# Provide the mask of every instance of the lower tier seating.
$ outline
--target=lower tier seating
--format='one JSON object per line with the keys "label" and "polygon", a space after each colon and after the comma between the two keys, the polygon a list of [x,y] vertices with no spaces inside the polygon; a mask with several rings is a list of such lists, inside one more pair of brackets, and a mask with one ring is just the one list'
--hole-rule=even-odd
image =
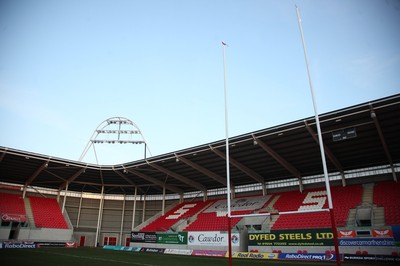
{"label": "lower tier seating", "polygon": [[41,228],[49,228],[68,229],[68,226],[66,222],[56,199],[37,197],[31,196],[29,198],[36,227]]}
{"label": "lower tier seating", "polygon": [[377,182],[374,186],[374,191],[373,196],[374,202],[377,206],[384,207],[384,211],[385,221],[386,225],[400,225],[400,182],[388,181],[381,182]]}
{"label": "lower tier seating", "polygon": [[26,214],[23,197],[17,194],[1,193],[0,194],[0,214],[5,214],[26,215]]}
{"label": "lower tier seating", "polygon": [[[279,212],[328,209],[329,206],[325,188],[321,188],[319,189],[307,190],[302,193],[298,191],[285,192],[281,193],[279,198],[273,207]],[[349,210],[361,203],[363,190],[361,185],[352,185],[354,186],[342,187],[331,187],[332,202],[334,209],[335,220],[337,228],[345,226],[348,216]],[[329,212],[319,212],[315,213],[282,214],[274,224],[272,229],[312,228],[316,228],[331,227],[331,222]]]}

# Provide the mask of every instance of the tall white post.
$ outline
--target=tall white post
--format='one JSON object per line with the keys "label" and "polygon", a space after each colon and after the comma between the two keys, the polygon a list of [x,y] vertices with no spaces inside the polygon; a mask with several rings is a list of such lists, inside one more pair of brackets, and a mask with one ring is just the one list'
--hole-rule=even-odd
{"label": "tall white post", "polygon": [[227,201],[228,217],[232,216],[231,215],[231,194],[230,175],[230,171],[229,150],[229,144],[228,123],[228,117],[227,96],[227,92],[226,71],[226,54],[225,49],[227,45],[226,43],[222,42],[223,54],[223,64],[224,86],[224,98],[225,120],[225,134],[226,156],[226,168],[227,190]]}
{"label": "tall white post", "polygon": [[227,94],[226,71],[226,62],[225,49],[227,45],[226,43],[222,42],[223,53],[224,81],[224,90],[225,120],[225,124],[226,146],[226,169],[227,177],[226,175],[227,183],[227,198],[228,220],[228,257],[229,255],[228,265],[231,266],[233,262],[232,257],[231,230],[231,197],[230,172],[229,150],[229,146],[228,121],[228,117],[227,98]]}
{"label": "tall white post", "polygon": [[307,70],[312,99],[314,110],[317,129],[319,145],[320,147],[321,158],[323,166],[323,173],[324,171],[326,189],[328,201],[329,210],[331,221],[335,247],[336,259],[337,265],[340,266],[341,264],[338,244],[337,231],[334,216],[333,206],[331,194],[329,179],[326,162],[324,147],[322,136],[317,108],[311,76],[306,49],[306,48],[302,26],[299,10],[296,5],[296,10],[301,36],[304,54]]}

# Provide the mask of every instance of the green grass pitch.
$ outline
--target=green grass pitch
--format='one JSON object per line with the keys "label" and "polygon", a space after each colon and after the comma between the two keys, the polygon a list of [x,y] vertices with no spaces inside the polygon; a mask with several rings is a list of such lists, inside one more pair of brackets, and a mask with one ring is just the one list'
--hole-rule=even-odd
{"label": "green grass pitch", "polygon": [[[229,265],[227,258],[217,258],[188,256],[168,255],[148,253],[106,250],[98,248],[41,248],[37,249],[0,249],[0,257],[2,265],[17,265],[64,266],[111,266],[116,265],[151,266],[224,266]],[[320,265],[326,265],[335,266],[336,262],[311,262],[289,261],[233,259],[232,266],[259,265],[263,265],[292,266],[297,265],[301,266]],[[365,262],[346,262],[341,265],[366,266]],[[390,265],[388,262],[383,265]]]}

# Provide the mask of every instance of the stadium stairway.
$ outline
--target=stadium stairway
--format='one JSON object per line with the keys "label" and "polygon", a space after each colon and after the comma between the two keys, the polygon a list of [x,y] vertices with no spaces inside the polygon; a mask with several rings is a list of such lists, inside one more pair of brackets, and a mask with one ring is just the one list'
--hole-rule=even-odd
{"label": "stadium stairway", "polygon": [[26,213],[26,218],[28,223],[30,227],[34,228],[36,227],[35,223],[31,206],[30,201],[27,197],[24,198],[24,202]]}

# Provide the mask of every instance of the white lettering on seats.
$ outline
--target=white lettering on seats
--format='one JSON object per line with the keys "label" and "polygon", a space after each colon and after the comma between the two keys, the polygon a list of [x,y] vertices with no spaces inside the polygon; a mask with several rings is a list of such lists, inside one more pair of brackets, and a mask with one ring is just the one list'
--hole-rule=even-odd
{"label": "white lettering on seats", "polygon": [[300,211],[303,210],[311,210],[322,209],[327,199],[326,194],[327,196],[326,191],[316,191],[312,192],[309,192],[306,196],[302,203],[305,204],[309,204],[300,206],[298,210]]}
{"label": "white lettering on seats", "polygon": [[166,217],[165,219],[177,219],[183,215],[187,212],[193,207],[197,205],[198,204],[186,204],[177,210],[172,214]]}

